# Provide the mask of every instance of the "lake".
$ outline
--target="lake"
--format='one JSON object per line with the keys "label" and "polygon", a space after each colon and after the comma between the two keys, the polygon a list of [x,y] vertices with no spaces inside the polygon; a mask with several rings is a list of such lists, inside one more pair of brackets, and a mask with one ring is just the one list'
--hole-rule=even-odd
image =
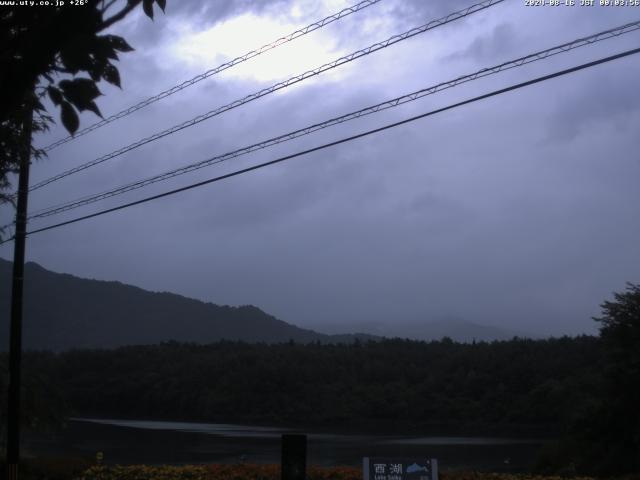
{"label": "lake", "polygon": [[308,435],[308,464],[326,466],[345,465],[360,466],[364,456],[430,457],[439,459],[440,469],[468,469],[507,472],[522,472],[530,469],[544,440],[538,439],[466,436],[420,436],[349,434],[306,431],[285,428],[226,424],[82,418],[71,418],[65,431],[54,436],[40,437],[26,436],[25,451],[40,454],[86,456],[95,457],[96,452],[103,451],[105,463],[187,464],[196,463],[280,463],[280,441],[282,433],[304,433]]}

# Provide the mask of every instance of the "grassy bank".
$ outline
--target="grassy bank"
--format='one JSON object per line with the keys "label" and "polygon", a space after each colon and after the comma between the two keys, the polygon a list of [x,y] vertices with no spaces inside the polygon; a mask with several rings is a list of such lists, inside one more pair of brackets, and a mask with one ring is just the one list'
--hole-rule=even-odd
{"label": "grassy bank", "polygon": [[[77,480],[223,480],[280,480],[280,467],[276,465],[219,465],[180,466],[164,466],[154,467],[141,465],[131,466],[109,466],[93,467],[84,472]],[[560,480],[561,477],[549,477],[529,475],[521,475],[465,472],[443,472],[440,476],[440,480]],[[362,480],[362,472],[360,468],[348,467],[334,467],[330,468],[314,467],[308,467],[307,472],[307,480]],[[573,480],[592,480],[587,477],[581,477]]]}
{"label": "grassy bank", "polygon": [[[134,465],[124,466],[102,466],[90,465],[88,459],[71,459],[41,458],[24,461],[21,471],[21,480],[224,480],[280,480],[280,465],[238,464],[234,465],[220,464],[203,465],[163,466]],[[524,474],[505,474],[464,471],[449,472],[445,471],[440,473],[440,480],[566,480],[567,477]],[[307,480],[362,480],[362,472],[360,468],[352,467],[316,467],[312,466],[307,468]],[[591,477],[570,477],[574,480],[595,480]],[[617,480],[640,480],[640,477],[629,476]],[[6,467],[2,464],[2,474]]]}

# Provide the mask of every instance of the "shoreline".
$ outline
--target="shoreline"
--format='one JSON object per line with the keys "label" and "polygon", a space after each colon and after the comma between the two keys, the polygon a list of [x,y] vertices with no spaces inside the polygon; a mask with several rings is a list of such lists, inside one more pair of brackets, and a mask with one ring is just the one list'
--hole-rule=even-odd
{"label": "shoreline", "polygon": [[[25,434],[24,449],[37,455],[71,457],[94,459],[97,452],[104,452],[104,464],[188,465],[193,464],[236,464],[241,463],[270,464],[279,462],[281,453],[281,431],[248,430],[239,435],[224,436],[224,432],[194,431],[187,428],[181,431],[159,428],[149,429],[83,421],[70,421],[65,431],[47,434]],[[526,472],[531,470],[544,443],[540,440],[504,439],[493,437],[430,437],[410,435],[394,436],[370,435],[339,435],[334,430],[332,434],[310,433],[308,439],[308,464],[326,467],[341,465],[358,467],[365,456],[437,458],[444,469],[470,469],[482,471]]]}

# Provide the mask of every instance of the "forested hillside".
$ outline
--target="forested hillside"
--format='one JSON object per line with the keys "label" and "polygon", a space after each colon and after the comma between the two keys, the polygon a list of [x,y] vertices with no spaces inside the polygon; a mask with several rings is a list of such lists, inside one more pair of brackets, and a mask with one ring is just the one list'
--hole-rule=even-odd
{"label": "forested hillside", "polygon": [[[251,305],[236,307],[208,303],[165,292],[152,292],[118,282],[86,279],[50,271],[30,261],[25,267],[24,329],[23,340],[25,348],[59,351],[74,348],[111,348],[126,345],[153,344],[172,340],[186,342],[208,343],[223,339],[253,342],[284,342],[292,339],[296,341],[349,342],[357,338],[366,339],[375,337],[364,335],[325,335],[284,322]],[[0,351],[8,348],[10,290],[12,262],[0,259]]]}
{"label": "forested hillside", "polygon": [[44,376],[61,390],[72,415],[195,420],[213,422],[249,422],[312,425],[374,426],[378,429],[474,431],[526,429],[531,432],[557,432],[575,416],[597,388],[598,381],[591,368],[602,360],[597,338],[580,337],[548,340],[517,340],[490,343],[460,344],[447,340],[429,343],[400,340],[343,345],[299,344],[292,343],[275,345],[222,342],[204,346],[178,343],[121,348],[114,350],[79,350],[60,354],[32,353],[26,356],[27,368]]}

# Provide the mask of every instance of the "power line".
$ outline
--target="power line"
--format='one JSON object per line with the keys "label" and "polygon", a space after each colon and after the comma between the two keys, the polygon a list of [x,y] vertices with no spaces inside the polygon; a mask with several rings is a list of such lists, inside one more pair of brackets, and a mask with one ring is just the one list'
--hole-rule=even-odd
{"label": "power line", "polygon": [[41,188],[51,183],[99,164],[154,141],[194,125],[247,103],[339,66],[417,35],[478,12],[502,2],[505,0],[485,0],[473,5],[423,25],[394,36],[365,48],[349,54],[338,59],[278,83],[223,106],[217,108],[201,115],[112,152],[37,183],[30,188],[31,191]]}
{"label": "power line", "polygon": [[[113,212],[185,191],[246,173],[308,154],[374,134],[430,116],[465,105],[558,77],[635,54],[640,53],[640,47],[630,50],[546,75],[500,89],[453,104],[371,130],[347,137],[309,149],[285,156],[276,159],[182,187],[94,213],[27,232],[28,235],[39,233]],[[0,243],[6,243],[13,239],[8,239]]]}
{"label": "power line", "polygon": [[170,96],[203,80],[257,56],[316,30],[377,3],[382,0],[364,0],[355,5],[346,8],[287,35],[244,54],[192,78],[183,82],[178,85],[159,93],[121,111],[95,123],[75,133],[59,140],[45,147],[44,150],[48,152],[62,145],[99,128],[131,114],[156,102]]}
{"label": "power line", "polygon": [[184,174],[262,149],[313,133],[322,129],[395,107],[461,84],[534,62],[581,47],[619,36],[640,29],[640,20],[613,28],[522,57],[490,67],[484,68],[475,72],[374,105],[300,129],[195,163],[178,168],[104,192],[87,196],[37,211],[30,215],[28,219],[43,218],[84,206]]}

